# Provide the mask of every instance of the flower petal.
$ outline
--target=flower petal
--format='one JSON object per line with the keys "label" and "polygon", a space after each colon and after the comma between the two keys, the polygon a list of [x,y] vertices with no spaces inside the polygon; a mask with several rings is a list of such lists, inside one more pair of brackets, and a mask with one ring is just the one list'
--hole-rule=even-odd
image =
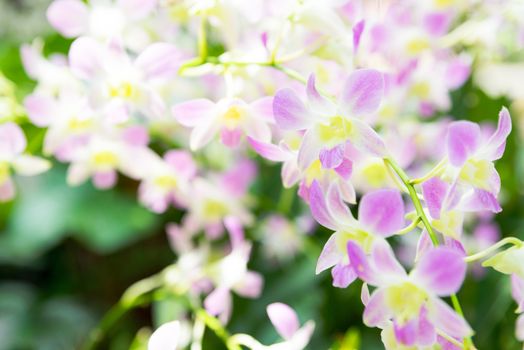
{"label": "flower petal", "polygon": [[70,47],[68,56],[71,69],[72,72],[82,79],[90,79],[101,69],[103,60],[102,58],[105,48],[99,42],[92,38],[88,37],[80,37],[73,42]]}
{"label": "flower petal", "polygon": [[323,167],[329,169],[338,168],[336,167],[340,166],[344,158],[345,145],[342,143],[330,149],[324,148],[320,150],[319,157]]}
{"label": "flower petal", "polygon": [[346,288],[358,277],[354,270],[350,264],[336,264],[331,271],[333,279],[333,286],[340,288]]}
{"label": "flower petal", "polygon": [[475,123],[467,121],[457,121],[449,124],[446,137],[447,153],[451,164],[458,167],[463,165],[470,156],[478,149],[481,138],[481,134],[480,127]]}
{"label": "flower petal", "polygon": [[172,350],[177,349],[178,344],[180,336],[180,325],[179,321],[173,321],[164,324],[154,331],[150,338],[148,342],[148,350]]}
{"label": "flower petal", "polygon": [[337,247],[337,235],[333,233],[325,244],[319,257],[317,262],[316,269],[316,275],[327,269],[337,264],[341,261],[343,256],[339,251]]}
{"label": "flower petal", "polygon": [[21,155],[14,159],[13,163],[13,167],[18,174],[25,176],[32,176],[37,175],[46,171],[51,168],[51,162],[45,159],[39,157],[27,155]]}
{"label": "flower petal", "polygon": [[172,111],[173,115],[178,122],[187,127],[194,127],[203,123],[206,123],[212,117],[213,111],[215,107],[215,103],[207,99],[195,99],[189,101],[178,104],[173,106]]}
{"label": "flower petal", "polygon": [[282,162],[290,158],[290,154],[286,152],[280,147],[271,143],[267,143],[256,140],[254,138],[248,137],[248,141],[256,153],[265,158],[272,161],[278,162]]}
{"label": "flower petal", "polygon": [[266,310],[271,322],[274,326],[277,331],[283,338],[287,340],[291,338],[298,330],[300,325],[299,320],[297,315],[293,309],[287,305],[282,303],[275,303],[268,305]]}
{"label": "flower petal", "polygon": [[499,114],[498,126],[496,131],[490,138],[487,143],[486,148],[488,152],[487,156],[488,160],[496,160],[502,157],[502,155],[505,149],[506,140],[512,129],[512,123],[510,114],[506,107],[503,107]]}
{"label": "flower petal", "polygon": [[369,153],[378,157],[384,157],[387,153],[386,146],[382,138],[378,135],[376,131],[372,129],[369,125],[362,121],[353,117],[350,122],[355,130],[351,133],[350,140],[354,147],[361,151]]}
{"label": "flower petal", "polygon": [[338,225],[332,216],[328,208],[326,203],[326,199],[322,190],[320,186],[317,181],[314,181],[311,186],[309,194],[310,208],[313,216],[317,222],[326,227],[332,230],[336,230]]}
{"label": "flower petal", "polygon": [[391,247],[386,240],[378,239],[373,243],[373,246],[371,256],[374,266],[374,268],[382,274],[385,274],[388,278],[390,277],[394,278],[400,276],[406,276],[406,272],[402,266],[397,260]]}
{"label": "flower petal", "polygon": [[346,81],[341,97],[340,96],[342,110],[350,116],[358,116],[371,114],[377,111],[384,93],[384,79],[381,72],[371,69],[361,69],[353,72]]}
{"label": "flower petal", "polygon": [[37,126],[42,127],[48,126],[51,122],[54,116],[55,110],[55,101],[47,96],[41,94],[32,94],[26,97],[24,101],[24,106],[26,109],[31,122]]}
{"label": "flower petal", "polygon": [[16,155],[21,153],[26,149],[27,143],[25,135],[21,128],[16,124],[12,122],[7,122],[0,125],[0,155],[8,159],[12,158]]}
{"label": "flower petal", "polygon": [[369,262],[367,257],[361,247],[356,243],[350,240],[347,244],[347,250],[350,262],[359,278],[365,282],[371,285],[377,285],[379,281],[375,278],[379,275],[378,274]]}
{"label": "flower petal", "polygon": [[129,16],[135,19],[137,19],[145,17],[154,9],[158,2],[158,0],[118,0],[118,6]]}
{"label": "flower petal", "polygon": [[70,38],[76,37],[85,33],[88,29],[88,22],[89,10],[83,2],[79,0],[55,0],[50,4],[46,14],[48,20],[52,27],[65,37]]}
{"label": "flower petal", "polygon": [[412,273],[415,279],[425,286],[431,291],[440,296],[445,296],[450,295],[458,291],[465,277],[466,269],[466,264],[463,259],[464,256],[456,250],[448,247],[439,247],[429,251],[421,257]]}
{"label": "flower petal", "polygon": [[390,189],[385,190],[380,190],[368,193],[362,197],[359,208],[359,220],[367,227],[373,230],[373,233],[377,234],[383,237],[388,237],[404,227],[404,203],[399,191]]}
{"label": "flower petal", "polygon": [[391,312],[387,306],[385,299],[385,290],[379,288],[372,294],[365,308],[363,316],[363,320],[365,325],[369,327],[383,327],[388,320],[391,316]]}
{"label": "flower petal", "polygon": [[179,50],[174,45],[158,42],[147,47],[136,59],[135,64],[144,74],[146,79],[162,78],[166,79],[176,74],[183,58]]}
{"label": "flower petal", "polygon": [[439,219],[442,206],[448,190],[449,186],[448,184],[437,177],[433,177],[422,184],[422,190],[423,196],[430,213],[431,217],[435,219]]}
{"label": "flower petal", "polygon": [[305,105],[292,89],[286,88],[278,91],[273,100],[273,111],[276,123],[279,128],[286,130],[302,130],[307,128],[310,124],[310,114]]}
{"label": "flower petal", "polygon": [[317,91],[315,81],[315,75],[311,74],[309,78],[308,78],[306,90],[309,105],[314,112],[321,113],[327,115],[331,114],[331,113],[335,114],[335,106],[325,98]]}
{"label": "flower petal", "polygon": [[434,308],[434,323],[436,328],[442,331],[449,336],[459,339],[462,339],[473,334],[472,329],[464,319],[464,318],[459,315],[447,304],[439,298],[433,298],[432,301]]}

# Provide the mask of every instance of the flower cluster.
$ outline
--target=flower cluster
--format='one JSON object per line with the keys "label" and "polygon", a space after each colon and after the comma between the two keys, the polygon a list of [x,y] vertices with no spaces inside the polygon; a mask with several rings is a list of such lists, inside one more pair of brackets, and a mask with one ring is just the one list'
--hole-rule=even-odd
{"label": "flower cluster", "polygon": [[[497,127],[440,116],[452,109],[451,93],[469,79],[476,50],[460,50],[460,23],[474,1],[378,2],[360,0],[178,1],[142,0],[54,0],[47,11],[47,20],[61,35],[72,40],[68,53],[45,56],[39,40],[20,49],[25,70],[37,86],[23,101],[30,123],[46,130],[42,147],[44,155],[68,164],[67,182],[74,187],[90,180],[100,191],[116,186],[120,175],[138,182],[138,201],[157,215],[175,208],[184,213],[180,223],[168,225],[168,236],[178,259],[163,271],[160,287],[188,299],[187,316],[195,330],[203,322],[225,339],[228,348],[304,350],[315,328],[311,321],[301,328],[296,314],[289,306],[279,303],[268,305],[269,318],[284,341],[267,347],[247,334],[227,335],[223,328],[233,312],[232,294],[258,299],[263,289],[263,276],[248,268],[254,239],[258,239],[279,262],[302,248],[307,237],[296,231],[310,231],[311,225],[302,216],[310,210],[314,220],[332,232],[318,259],[316,273],[331,269],[333,287],[344,288],[361,279],[365,325],[380,329],[386,349],[474,349],[471,330],[456,295],[467,275],[467,262],[478,259],[466,254],[472,247],[492,249],[493,239],[485,246],[473,245],[463,222],[500,212],[501,181],[494,162],[502,157],[513,124],[508,110],[502,106]],[[0,201],[14,196],[11,174],[33,175],[49,169],[50,162],[27,154],[24,132],[10,120],[0,125]],[[306,207],[292,220],[285,198],[269,213],[260,213],[249,189],[260,173],[253,154],[282,165],[283,194],[296,192]],[[522,269],[523,250],[520,243],[483,263],[513,277],[514,296],[521,310],[524,273]],[[181,318],[158,328],[148,343],[151,350],[184,348],[197,331],[185,333]],[[399,262],[407,237],[416,237],[417,247],[401,259],[410,272]],[[523,317],[519,318],[518,338],[524,339]],[[450,296],[453,308],[443,300]]]}

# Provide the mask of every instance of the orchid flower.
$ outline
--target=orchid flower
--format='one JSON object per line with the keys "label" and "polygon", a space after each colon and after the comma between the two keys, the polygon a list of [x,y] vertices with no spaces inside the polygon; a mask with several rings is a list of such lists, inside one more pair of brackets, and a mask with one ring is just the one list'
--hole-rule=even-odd
{"label": "orchid flower", "polygon": [[230,254],[209,268],[209,275],[216,287],[204,300],[204,305],[206,309],[211,315],[218,316],[221,321],[225,324],[229,319],[231,314],[232,304],[232,299],[231,292],[233,291],[237,294],[249,298],[258,298],[262,290],[263,284],[263,277],[259,274],[253,271],[248,270],[247,265],[251,250],[251,244],[246,241],[233,247],[233,249]]}
{"label": "orchid flower", "polygon": [[519,341],[524,342],[524,279],[515,274],[511,276],[511,289],[513,298],[517,302],[518,306],[516,313],[520,314],[517,319],[516,324],[516,337]]}
{"label": "orchid flower", "polygon": [[318,260],[316,270],[317,274],[332,267],[333,285],[337,287],[345,288],[357,278],[353,268],[353,262],[347,257],[346,247],[348,240],[356,240],[368,249],[374,240],[379,237],[386,238],[403,228],[404,222],[404,204],[400,193],[395,190],[380,190],[368,193],[362,197],[359,207],[359,220],[355,219],[348,208],[342,201],[338,192],[335,187],[331,187],[325,195],[316,181],[311,187],[310,200],[311,211],[314,217],[319,223],[335,232],[326,243]]}
{"label": "orchid flower", "polygon": [[46,171],[51,167],[51,163],[43,158],[29,155],[24,153],[27,146],[27,141],[23,131],[17,124],[10,122],[0,124],[0,202],[10,201],[14,197],[16,192],[14,183],[11,175],[13,171],[17,174],[24,176],[34,176]]}
{"label": "orchid flower", "polygon": [[488,210],[494,212],[500,212],[501,208],[496,198],[500,190],[500,179],[493,162],[501,157],[504,151],[507,137],[511,130],[511,118],[507,109],[503,108],[499,114],[499,120],[497,129],[486,142],[482,141],[480,128],[477,124],[467,121],[459,121],[449,124],[446,141],[449,164],[443,176],[445,180],[457,186],[457,190],[467,196],[463,201],[463,206],[471,211]]}
{"label": "orchid flower", "polygon": [[115,45],[104,45],[89,37],[80,37],[72,43],[69,53],[69,62],[72,72],[80,79],[86,83],[89,89],[89,99],[94,107],[103,109],[104,113],[116,124],[125,122],[135,113],[139,113],[141,117],[158,118],[164,116],[166,106],[157,89],[158,82],[166,81],[169,77],[174,76],[183,59],[181,54],[175,47],[170,44],[158,42],[147,47],[134,59],[129,56],[122,47]]}
{"label": "orchid flower", "polygon": [[[206,178],[198,177],[193,180],[191,185],[192,193],[191,192],[192,199],[188,204],[188,212],[186,220],[191,223],[194,230],[204,229],[209,238],[214,239],[220,237],[228,223],[234,222],[234,225],[242,227],[253,223],[253,218],[246,206],[246,192],[255,174],[256,169],[254,164],[250,161],[244,160],[235,165],[233,168],[221,174],[211,174]],[[231,231],[229,227],[227,231]]]}
{"label": "orchid flower", "polygon": [[281,303],[275,303],[268,305],[266,310],[270,320],[280,336],[285,340],[285,341],[266,346],[249,336],[244,334],[237,334],[232,337],[240,344],[252,350],[304,350],[309,342],[315,327],[314,321],[309,321],[301,327],[296,313],[292,308],[285,304]]}
{"label": "orchid flower", "polygon": [[463,259],[463,255],[456,250],[446,247],[437,247],[426,252],[418,261],[414,269],[408,275],[396,259],[390,246],[382,239],[374,244],[369,257],[356,242],[350,240],[347,245],[348,255],[355,273],[365,282],[373,286],[377,287],[367,301],[364,313],[364,323],[371,327],[385,328],[389,321],[393,323],[394,334],[397,341],[406,346],[429,346],[437,342],[437,333],[456,339],[460,343],[464,337],[472,335],[472,330],[463,318],[453,311],[440,297],[448,296],[458,291],[464,279],[466,271],[466,264]]}
{"label": "orchid flower", "polygon": [[180,150],[173,150],[166,153],[163,159],[153,155],[148,162],[147,170],[145,169],[139,189],[139,195],[140,201],[153,211],[157,213],[161,213],[167,210],[169,204],[183,205],[187,207],[187,197],[190,192],[190,181],[196,174],[197,169],[190,153]]}
{"label": "orchid flower", "polygon": [[163,324],[153,332],[149,339],[147,350],[174,350],[181,349],[178,347],[180,335],[180,321],[171,321]]}
{"label": "orchid flower", "polygon": [[82,144],[74,146],[68,153],[68,159],[71,163],[68,170],[67,181],[71,186],[79,185],[85,182],[88,178],[93,177],[93,183],[97,188],[104,189],[111,188],[116,184],[117,178],[117,171],[135,179],[140,179],[144,170],[143,163],[150,159],[150,151],[146,146],[148,142],[148,136],[142,128],[129,128],[124,130],[119,136],[113,137],[98,135],[94,135],[89,138]]}
{"label": "orchid flower", "polygon": [[273,103],[273,110],[277,126],[285,130],[306,130],[298,155],[298,164],[301,169],[306,169],[318,159],[324,168],[335,169],[343,164],[345,147],[348,141],[358,149],[378,155],[386,155],[385,145],[376,132],[363,121],[359,117],[374,113],[378,108],[384,91],[384,81],[381,73],[375,70],[363,69],[354,71],[347,80],[338,101],[338,105],[321,96],[315,86],[315,79],[312,75],[308,81],[307,87],[308,105],[304,104],[292,89],[285,88],[276,93]]}
{"label": "orchid flower", "polygon": [[143,41],[147,34],[146,28],[140,28],[140,22],[149,15],[151,14],[157,5],[158,0],[93,0],[86,4],[86,3],[80,0],[56,0],[52,2],[47,11],[47,18],[49,22],[59,33],[68,38],[74,38],[84,35],[88,35],[103,40],[119,39],[123,38],[128,45],[136,46],[139,38]]}
{"label": "orchid flower", "polygon": [[273,119],[271,111],[272,98],[265,97],[257,100],[251,103],[247,103],[240,99],[236,98],[229,98],[223,99],[215,103],[206,99],[196,99],[178,104],[173,107],[173,114],[178,122],[187,127],[192,128],[190,139],[190,149],[197,150],[205,146],[219,133],[221,142],[227,146],[234,147],[239,144],[243,135],[246,135],[256,140],[267,142],[271,139],[271,132],[269,125]]}
{"label": "orchid flower", "polygon": [[521,244],[513,246],[496,254],[482,263],[482,266],[487,267],[491,267],[496,270],[502,273],[510,275],[515,275],[524,280],[524,243],[521,242]]}

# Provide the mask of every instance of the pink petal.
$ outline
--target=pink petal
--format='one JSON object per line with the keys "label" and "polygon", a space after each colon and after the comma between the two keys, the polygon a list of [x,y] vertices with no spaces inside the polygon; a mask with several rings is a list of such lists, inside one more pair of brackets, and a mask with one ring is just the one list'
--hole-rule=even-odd
{"label": "pink petal", "polygon": [[137,58],[135,62],[135,65],[144,72],[146,79],[164,78],[167,79],[176,74],[183,58],[179,50],[173,45],[166,43],[162,43],[155,43],[147,47]]}
{"label": "pink petal", "polygon": [[47,96],[42,95],[38,94],[31,94],[25,98],[24,102],[24,106],[32,123],[39,127],[45,127],[49,125],[55,115],[55,101]]}
{"label": "pink petal", "polygon": [[418,326],[417,343],[423,346],[429,346],[435,343],[437,338],[436,333],[435,327],[431,321],[428,317],[428,311],[426,307],[427,306],[423,306],[420,311],[418,322]]}
{"label": "pink petal", "polygon": [[321,253],[318,259],[316,267],[316,275],[327,269],[339,263],[342,258],[342,256],[339,251],[337,247],[337,237],[334,233],[328,240],[325,244]]}
{"label": "pink petal", "polygon": [[183,125],[187,127],[194,127],[202,123],[206,123],[208,119],[212,117],[212,114],[215,107],[215,103],[207,99],[195,99],[175,105],[172,109],[172,112],[176,120]]}
{"label": "pink petal", "polygon": [[494,213],[498,213],[502,211],[502,208],[499,203],[497,199],[493,193],[483,190],[479,189],[475,189],[472,193],[464,197],[460,204],[460,208],[465,211],[476,212],[489,211]]}
{"label": "pink petal", "polygon": [[466,269],[466,264],[463,259],[464,255],[453,249],[446,247],[438,247],[429,251],[421,257],[413,273],[414,277],[429,290],[440,296],[446,296],[457,292],[460,288],[465,277]]}
{"label": "pink petal", "polygon": [[26,149],[27,143],[25,135],[21,128],[16,124],[12,122],[7,122],[0,125],[0,155],[10,158],[21,153]]}
{"label": "pink petal", "polygon": [[334,169],[343,179],[347,181],[351,176],[353,168],[353,163],[350,159],[344,158],[340,164]]}
{"label": "pink petal", "polygon": [[423,196],[430,213],[431,217],[435,219],[439,219],[442,206],[448,190],[449,186],[448,184],[437,177],[433,177],[422,184],[422,190]]}
{"label": "pink petal", "polygon": [[304,135],[299,149],[298,156],[297,160],[299,168],[305,170],[315,161],[319,158],[319,154],[322,147],[322,143],[317,136],[317,132],[313,129],[309,129]]}
{"label": "pink petal", "polygon": [[504,153],[506,140],[512,129],[512,124],[511,117],[507,109],[508,108],[503,107],[499,114],[498,126],[496,131],[490,138],[487,143],[488,155],[488,160],[495,160],[501,158],[503,153]]}
{"label": "pink petal", "polygon": [[390,236],[404,227],[404,204],[400,192],[396,190],[386,189],[388,190],[380,190],[368,193],[362,197],[359,208],[359,220],[376,234],[386,237]]}
{"label": "pink petal", "polygon": [[117,175],[116,171],[109,171],[105,172],[98,172],[93,175],[93,182],[96,188],[101,189],[107,189],[112,187],[116,184],[117,180]]}
{"label": "pink petal", "polygon": [[231,311],[232,301],[231,294],[229,289],[224,287],[218,287],[205,298],[204,303],[205,308],[211,315],[215,316],[219,316],[223,322],[228,320]]}
{"label": "pink petal", "polygon": [[202,148],[212,141],[220,128],[220,124],[213,121],[209,122],[206,121],[202,124],[196,126],[191,133],[190,138],[190,147],[192,151],[195,151]]}
{"label": "pink petal", "polygon": [[386,240],[377,239],[373,245],[371,257],[374,265],[374,268],[382,274],[387,274],[388,277],[401,276],[399,277],[406,276],[406,272],[402,266],[397,260],[391,247]]}
{"label": "pink petal", "polygon": [[103,60],[102,57],[105,49],[99,42],[92,38],[88,37],[80,37],[71,44],[68,56],[71,69],[73,73],[74,73],[83,79],[91,79],[101,68]]}
{"label": "pink petal", "polygon": [[329,186],[326,197],[326,204],[329,214],[333,218],[335,222],[340,223],[346,225],[350,225],[354,223],[354,218],[350,210],[346,204],[345,204],[341,195],[340,186],[333,184]]}
{"label": "pink petal", "polygon": [[147,129],[142,126],[134,125],[136,126],[131,126],[123,130],[122,139],[127,143],[134,146],[146,146],[149,142],[149,133]]}
{"label": "pink petal", "polygon": [[220,133],[221,137],[221,142],[225,145],[229,147],[237,147],[239,144],[243,133],[241,129],[235,129],[223,128]]}
{"label": "pink petal", "polygon": [[317,222],[326,227],[333,230],[336,230],[338,226],[331,214],[327,206],[325,197],[323,192],[318,182],[314,181],[311,186],[309,194],[309,198],[310,208],[313,216]]}
{"label": "pink petal", "polygon": [[16,193],[16,189],[12,179],[10,178],[9,178],[3,182],[0,186],[0,202],[5,202],[9,201],[14,198]]}
{"label": "pink petal", "polygon": [[478,149],[480,143],[481,135],[480,127],[475,123],[467,121],[457,121],[449,124],[446,139],[448,157],[452,165],[457,166],[462,166],[467,159]]}
{"label": "pink petal", "polygon": [[290,160],[291,161],[285,161],[282,166],[281,174],[283,185],[286,188],[290,188],[294,186],[300,179],[301,174],[299,169],[294,161]]}
{"label": "pink petal", "polygon": [[376,289],[371,296],[365,308],[363,316],[363,320],[366,326],[371,327],[383,327],[388,320],[391,316],[391,312],[387,306],[385,299],[385,289]]}
{"label": "pink petal", "polygon": [[250,104],[251,109],[256,116],[259,117],[266,122],[274,123],[275,119],[273,113],[273,96],[267,96],[256,100]]}
{"label": "pink petal", "polygon": [[245,236],[243,226],[239,219],[233,216],[229,216],[224,219],[224,225],[230,236],[231,244],[233,250],[241,245],[244,241]]}
{"label": "pink petal", "polygon": [[83,2],[79,0],[54,0],[46,11],[47,18],[52,27],[53,27],[61,34],[65,37],[71,38],[79,36],[86,32],[88,28],[88,22],[89,10]]}
{"label": "pink petal", "polygon": [[358,50],[360,43],[361,36],[365,27],[365,20],[361,20],[355,24],[352,29],[353,37],[353,51],[355,54]]}
{"label": "pink petal", "polygon": [[350,264],[336,264],[331,271],[333,280],[333,286],[339,288],[346,288],[358,277],[353,268]]}
{"label": "pink petal", "polygon": [[353,116],[360,116],[374,113],[378,110],[384,91],[384,79],[382,74],[378,71],[370,69],[361,69],[353,72],[346,81],[341,97],[341,106],[346,114]]}
{"label": "pink petal", "polygon": [[129,16],[135,19],[143,18],[149,15],[152,10],[157,6],[158,0],[118,0],[118,6]]}
{"label": "pink petal", "polygon": [[396,322],[395,321],[393,325],[395,337],[398,342],[406,346],[414,346],[417,336],[417,319],[412,319],[401,325]]}
{"label": "pink petal", "polygon": [[352,241],[348,241],[347,246],[347,250],[350,262],[359,278],[365,282],[371,285],[377,285],[378,283],[377,277],[379,273],[371,266],[369,262],[367,257],[361,247],[356,243]]}
{"label": "pink petal", "polygon": [[352,118],[351,123],[355,130],[350,140],[354,147],[361,151],[365,152],[378,157],[384,157],[387,153],[386,146],[382,138],[378,135],[376,131],[372,129],[369,125],[362,121],[358,119]]}
{"label": "pink petal", "polygon": [[315,79],[314,74],[311,74],[307,82],[306,92],[307,94],[309,106],[315,111],[319,113],[326,114],[330,112],[334,107],[327,99],[320,95],[316,88]]}
{"label": "pink petal", "polygon": [[278,162],[282,162],[290,158],[290,154],[286,152],[280,147],[276,145],[269,143],[265,143],[254,139],[248,136],[248,141],[252,147],[254,151],[264,158],[273,161]]}
{"label": "pink petal", "polygon": [[277,331],[283,338],[287,340],[291,338],[298,330],[300,325],[299,320],[297,315],[293,309],[287,305],[282,303],[274,303],[269,305],[266,310],[271,322],[274,326]]}
{"label": "pink petal", "polygon": [[345,144],[340,144],[330,149],[323,148],[320,152],[319,157],[323,167],[329,169],[336,168],[341,165],[344,156]]}
{"label": "pink petal", "polygon": [[251,271],[247,271],[243,278],[242,282],[238,285],[235,286],[235,292],[239,295],[248,298],[255,299],[259,297],[262,291],[264,282],[262,275],[256,272]]}
{"label": "pink petal", "polygon": [[472,335],[473,331],[464,318],[459,315],[447,304],[443,301],[438,298],[435,298],[432,300],[434,308],[434,323],[436,328],[442,331],[446,334],[457,339],[462,339],[465,337]]}
{"label": "pink petal", "polygon": [[167,163],[175,170],[178,175],[186,179],[191,178],[196,175],[197,167],[191,153],[187,151],[181,150],[170,150],[164,154],[164,158]]}
{"label": "pink petal", "polygon": [[276,123],[279,128],[286,130],[301,130],[305,129],[310,125],[309,116],[309,112],[304,104],[294,91],[288,88],[286,88],[278,91],[275,96],[273,102],[273,111]]}

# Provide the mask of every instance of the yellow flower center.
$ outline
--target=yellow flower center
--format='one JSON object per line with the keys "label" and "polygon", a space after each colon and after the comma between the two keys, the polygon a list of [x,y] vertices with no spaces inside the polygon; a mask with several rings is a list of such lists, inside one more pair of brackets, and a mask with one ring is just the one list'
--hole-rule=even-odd
{"label": "yellow flower center", "polygon": [[481,160],[469,159],[463,166],[461,170],[459,175],[460,179],[478,188],[486,190],[490,190],[489,179],[493,169],[493,163],[486,160]]}
{"label": "yellow flower center", "polygon": [[447,236],[458,239],[459,232],[462,225],[462,216],[459,212],[455,211],[449,211],[447,212],[441,213],[440,219],[433,220],[432,224],[435,229]]}
{"label": "yellow flower center", "polygon": [[388,306],[392,311],[398,321],[402,323],[418,316],[421,308],[428,299],[427,293],[415,285],[409,282],[405,282],[401,284],[392,286],[387,289],[385,301]]}
{"label": "yellow flower center", "polygon": [[177,187],[177,180],[175,177],[167,175],[162,175],[164,176],[159,176],[154,180],[154,184],[159,187],[166,189],[173,189]]}
{"label": "yellow flower center", "polygon": [[386,182],[388,178],[387,170],[382,162],[377,162],[375,163],[371,163],[365,166],[362,170],[362,176],[366,179],[367,183],[371,185],[374,188],[379,188],[383,187]]}
{"label": "yellow flower center", "polygon": [[411,93],[415,96],[419,98],[424,99],[428,98],[430,93],[430,86],[428,82],[424,81],[422,82],[418,82],[414,84],[411,88]]}
{"label": "yellow flower center", "polygon": [[219,219],[223,217],[228,214],[228,210],[226,206],[221,202],[216,200],[207,200],[204,205],[203,209],[203,213],[206,218],[209,219]]}
{"label": "yellow flower center", "polygon": [[341,116],[335,116],[330,118],[328,124],[321,124],[317,127],[319,139],[324,143],[328,143],[334,145],[338,144],[350,138],[351,134],[353,130],[352,122]]}
{"label": "yellow flower center", "polygon": [[4,184],[8,179],[10,175],[10,170],[9,163],[4,161],[0,161],[0,185]]}
{"label": "yellow flower center", "polygon": [[92,120],[88,119],[80,119],[76,117],[72,117],[68,122],[68,126],[69,130],[74,131],[81,131],[87,129],[93,125],[93,124]]}
{"label": "yellow flower center", "polygon": [[95,153],[92,158],[94,165],[100,167],[111,167],[111,168],[115,167],[118,163],[118,158],[113,152],[107,151],[100,151],[102,152]]}
{"label": "yellow flower center", "polygon": [[230,129],[235,129],[242,120],[244,116],[245,112],[243,108],[239,106],[235,105],[231,105],[228,109],[223,116],[225,126]]}
{"label": "yellow flower center", "polygon": [[129,100],[130,99],[136,99],[138,95],[138,91],[134,85],[132,83],[128,82],[122,82],[122,83],[115,85],[111,85],[109,88],[109,93],[110,97],[115,98],[121,98]]}
{"label": "yellow flower center", "polygon": [[409,54],[413,55],[418,54],[424,50],[428,49],[430,46],[429,41],[425,38],[415,38],[406,43],[406,50]]}
{"label": "yellow flower center", "polygon": [[319,179],[321,177],[322,173],[322,167],[321,163],[319,159],[318,159],[311,163],[311,165],[305,170],[305,174],[306,186],[310,186],[315,179]]}

